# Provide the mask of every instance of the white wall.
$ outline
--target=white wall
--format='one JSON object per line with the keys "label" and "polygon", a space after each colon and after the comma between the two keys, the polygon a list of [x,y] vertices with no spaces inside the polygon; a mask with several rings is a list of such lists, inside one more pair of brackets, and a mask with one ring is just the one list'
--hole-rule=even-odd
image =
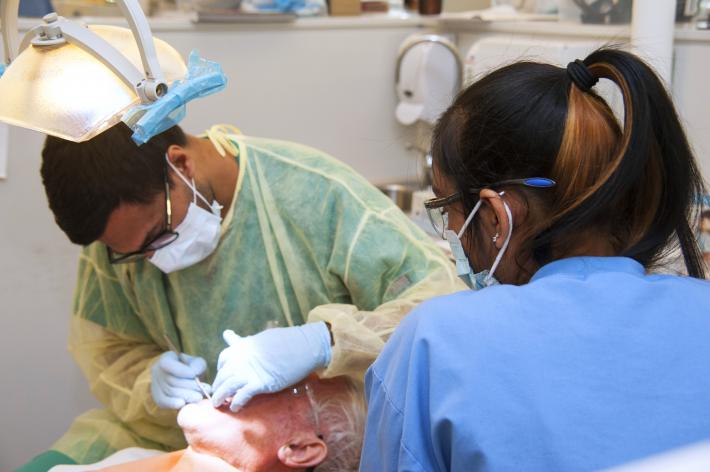
{"label": "white wall", "polygon": [[692,146],[699,161],[706,182],[710,183],[710,61],[710,41],[703,42],[687,42],[677,43],[675,47],[672,94]]}
{"label": "white wall", "polygon": [[72,286],[76,270],[77,249],[66,240],[57,228],[49,211],[38,174],[41,137],[30,131],[12,128],[10,132],[10,156],[7,181],[0,181],[0,303],[0,382],[3,392],[0,404],[0,470],[7,471],[45,449],[66,429],[72,418],[93,403],[86,384],[66,351],[66,343]]}
{"label": "white wall", "polygon": [[236,125],[246,134],[298,141],[324,150],[351,165],[369,179],[379,183],[413,178],[415,172],[413,156],[403,148],[408,134],[393,118],[396,97],[394,93],[394,63],[399,43],[416,28],[307,30],[271,29],[241,27],[239,32],[232,32],[226,41],[226,29],[218,27],[201,27],[197,44],[193,33],[165,32],[159,35],[186,55],[194,46],[203,51],[205,56],[221,63],[230,81],[227,89],[216,96],[191,104],[184,125],[188,131],[201,132],[206,125],[224,122]]}

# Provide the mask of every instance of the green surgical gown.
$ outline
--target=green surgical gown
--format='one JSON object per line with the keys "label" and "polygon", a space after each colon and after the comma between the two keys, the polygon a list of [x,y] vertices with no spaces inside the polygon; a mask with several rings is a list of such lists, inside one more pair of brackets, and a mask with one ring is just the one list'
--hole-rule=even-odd
{"label": "green surgical gown", "polygon": [[203,381],[213,381],[218,355],[223,348],[222,331],[229,328],[241,335],[250,335],[272,326],[291,326],[321,320],[330,322],[334,341],[332,361],[320,376],[349,375],[361,380],[397,324],[413,306],[427,298],[464,289],[447,257],[393,203],[351,168],[317,150],[294,143],[231,135],[229,139],[238,146],[239,175],[232,204],[223,222],[221,240],[215,252],[197,265],[166,275],[146,261],[111,266],[104,244],[94,242],[81,253],[69,344],[69,348],[105,409],[89,411],[76,419],[67,433],[52,447],[81,463],[95,462],[119,449],[134,446],[171,450],[186,447],[183,436],[175,421],[176,411],[159,409],[150,396],[150,367],[167,347],[165,334],[185,353],[203,357],[209,365]]}

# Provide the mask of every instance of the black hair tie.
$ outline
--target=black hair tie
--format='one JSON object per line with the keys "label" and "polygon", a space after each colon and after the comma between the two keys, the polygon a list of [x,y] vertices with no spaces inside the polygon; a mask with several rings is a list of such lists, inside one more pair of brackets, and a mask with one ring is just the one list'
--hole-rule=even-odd
{"label": "black hair tie", "polygon": [[587,92],[600,80],[592,74],[582,60],[578,59],[568,64],[566,69],[568,74],[577,87],[581,89],[582,91]]}

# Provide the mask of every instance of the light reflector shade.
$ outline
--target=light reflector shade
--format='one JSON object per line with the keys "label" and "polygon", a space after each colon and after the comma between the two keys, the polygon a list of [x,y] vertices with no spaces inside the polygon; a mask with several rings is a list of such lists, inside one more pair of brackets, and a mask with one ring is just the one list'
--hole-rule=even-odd
{"label": "light reflector shade", "polygon": [[[89,53],[70,43],[52,47],[28,47],[10,64],[0,80],[0,120],[10,124],[31,129],[76,142],[86,141],[119,122],[125,111],[140,101],[134,90],[130,88],[104,64]],[[115,26],[95,25],[88,27],[113,46],[141,71],[143,71],[139,50],[130,29]],[[186,66],[179,53],[166,42],[154,38],[156,53],[167,84],[183,78],[186,72]]]}

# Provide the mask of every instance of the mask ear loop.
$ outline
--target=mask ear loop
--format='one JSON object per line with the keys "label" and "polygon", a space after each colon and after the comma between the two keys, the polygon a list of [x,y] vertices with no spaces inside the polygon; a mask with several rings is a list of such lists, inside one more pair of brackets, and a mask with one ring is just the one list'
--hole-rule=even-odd
{"label": "mask ear loop", "polygon": [[461,239],[460,239],[466,228],[477,212],[480,207],[482,202],[480,200],[474,207],[465,221],[459,233],[458,234],[452,230],[448,229],[448,218],[446,218],[446,228],[444,232],[445,239],[449,242],[452,254],[455,260],[457,273],[459,277],[470,276],[472,270],[467,256],[462,246]]}
{"label": "mask ear loop", "polygon": [[465,230],[482,205],[482,200],[478,199],[480,200],[478,201],[469,215],[462,226],[457,236],[460,240],[463,235]]}
{"label": "mask ear loop", "polygon": [[[507,217],[509,225],[509,227],[506,238],[500,250],[497,255],[491,268],[489,272],[484,279],[484,283],[487,284],[494,278],[494,274],[504,255],[507,249],[510,242],[512,236],[513,226],[513,219],[511,210],[507,203],[503,199],[503,202]],[[504,195],[504,191],[498,194],[502,197]]]}
{"label": "mask ear loop", "polygon": [[192,190],[193,194],[193,203],[197,203],[198,196],[216,216],[220,216],[222,205],[215,201],[213,203],[209,203],[205,197],[196,189],[196,186],[193,178],[191,183],[187,179],[174,165],[169,159],[166,152],[165,157],[168,164],[171,168],[184,183]]}

